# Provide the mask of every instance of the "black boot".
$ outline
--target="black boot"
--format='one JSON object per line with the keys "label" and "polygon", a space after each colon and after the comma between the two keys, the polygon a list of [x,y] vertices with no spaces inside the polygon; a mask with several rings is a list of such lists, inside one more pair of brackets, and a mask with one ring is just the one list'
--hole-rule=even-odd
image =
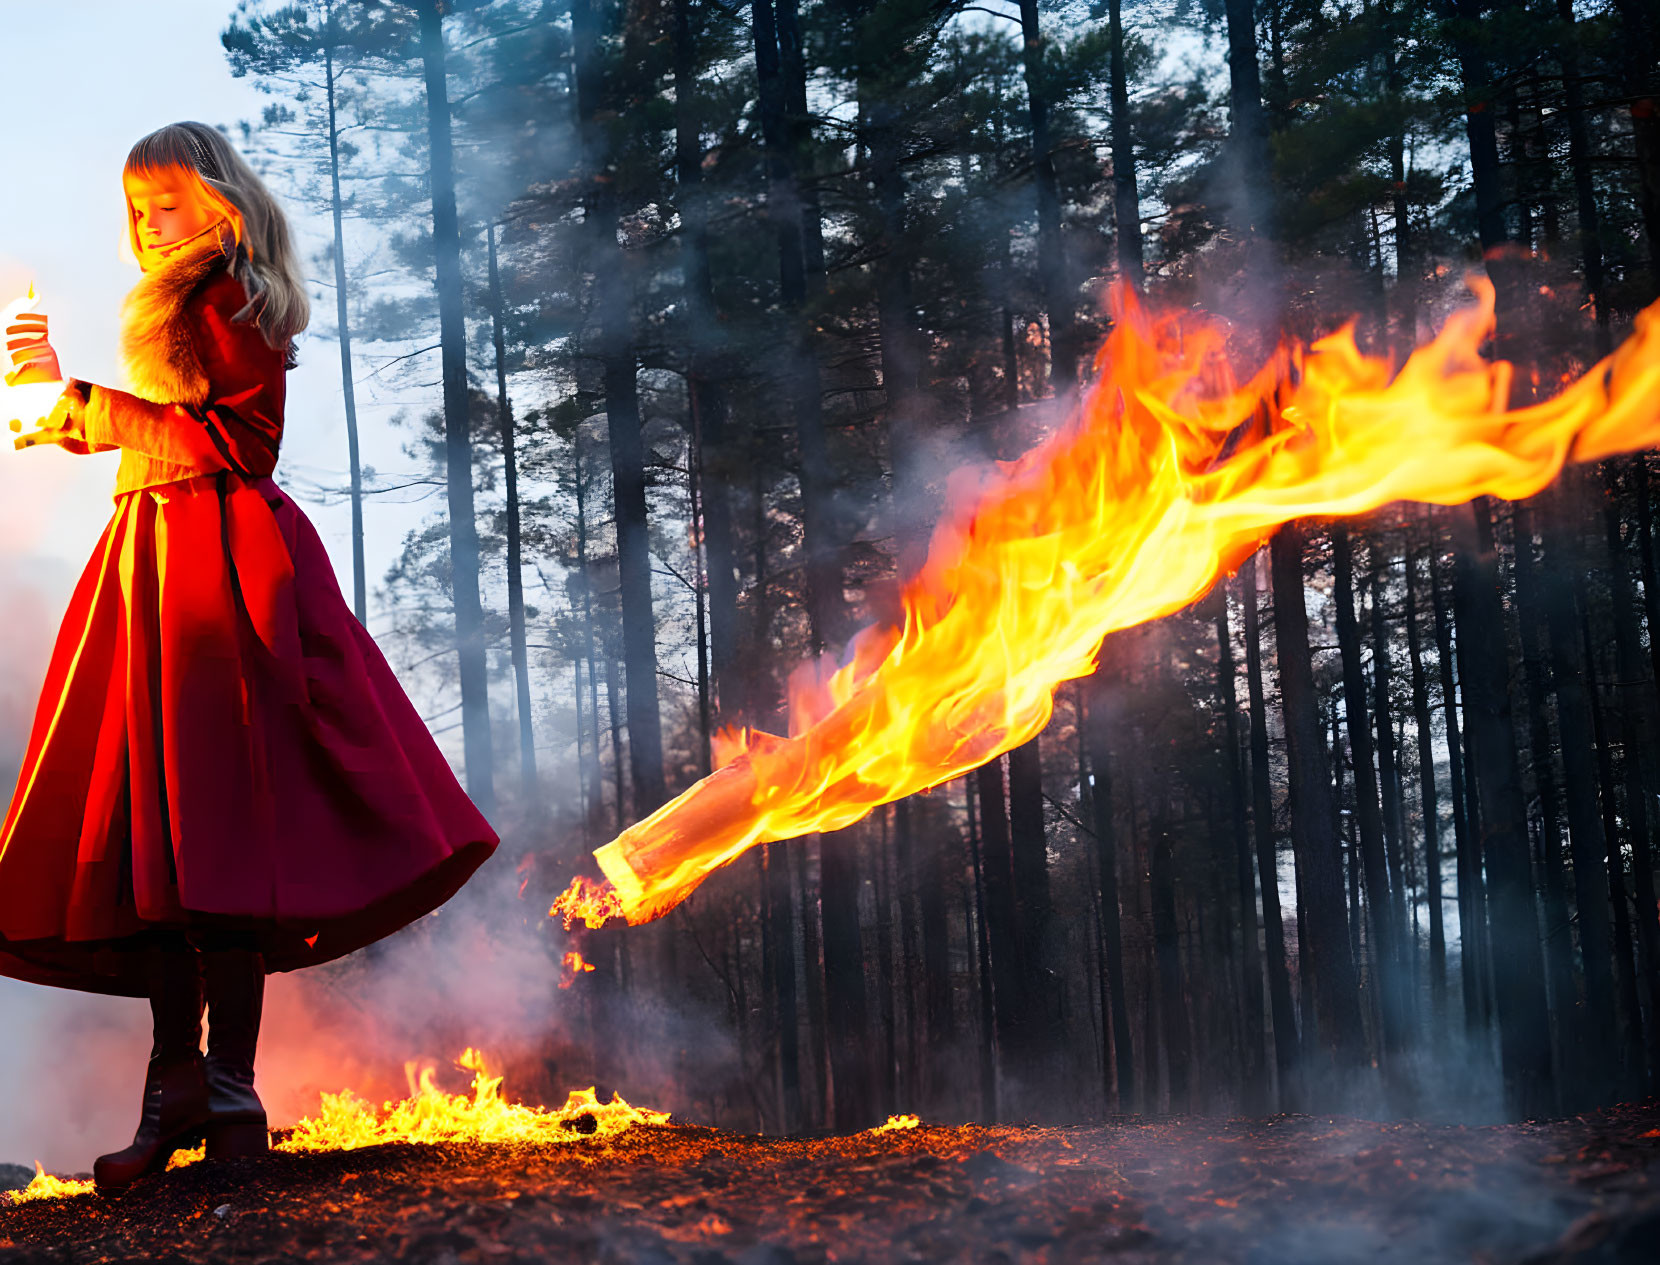
{"label": "black boot", "polygon": [[207,1159],[231,1158],[265,1153],[269,1145],[266,1114],[254,1088],[254,1063],[262,1009],[265,969],[261,953],[246,949],[204,950],[202,957],[208,1016],[208,1043],[206,1061],[208,1100]]}
{"label": "black boot", "polygon": [[131,1147],[96,1159],[94,1170],[95,1183],[102,1191],[123,1188],[142,1176],[161,1171],[175,1150],[200,1144],[208,1117],[208,1095],[201,1047],[203,995],[200,961],[194,949],[147,949],[146,979],[153,1020],[153,1044],[147,1070],[141,1119]]}

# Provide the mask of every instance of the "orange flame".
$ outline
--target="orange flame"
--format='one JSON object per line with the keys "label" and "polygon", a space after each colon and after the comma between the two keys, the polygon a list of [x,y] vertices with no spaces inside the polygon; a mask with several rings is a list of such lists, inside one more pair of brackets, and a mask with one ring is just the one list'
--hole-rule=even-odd
{"label": "orange flame", "polygon": [[[272,1150],[293,1153],[345,1150],[393,1142],[428,1144],[462,1142],[474,1143],[565,1144],[614,1138],[636,1125],[661,1125],[669,1122],[671,1113],[633,1107],[614,1092],[610,1102],[600,1102],[593,1087],[571,1091],[563,1105],[551,1110],[503,1101],[500,1092],[502,1077],[489,1075],[483,1054],[468,1047],[455,1062],[474,1074],[471,1094],[449,1094],[435,1083],[433,1066],[412,1062],[405,1065],[411,1089],[409,1098],[375,1107],[349,1090],[321,1095],[317,1118],[303,1118]],[[26,1188],[0,1197],[13,1203],[67,1198],[95,1191],[93,1181],[58,1178],[44,1172],[37,1161],[36,1176]],[[176,1150],[164,1166],[169,1171],[203,1161],[205,1146]]]}
{"label": "orange flame", "polygon": [[471,1142],[562,1143],[612,1137],[637,1124],[665,1124],[670,1113],[633,1107],[615,1093],[610,1102],[600,1103],[593,1088],[571,1091],[564,1105],[554,1110],[507,1103],[500,1096],[501,1077],[488,1075],[483,1056],[469,1047],[456,1062],[474,1073],[471,1095],[447,1093],[434,1083],[432,1068],[410,1069],[412,1096],[397,1103],[386,1103],[378,1110],[348,1090],[338,1094],[322,1094],[318,1117],[302,1119],[276,1150],[296,1152],[352,1149],[389,1142]]}
{"label": "orange flame", "polygon": [[559,989],[567,989],[572,985],[579,974],[595,971],[595,965],[585,960],[579,951],[573,950],[564,954],[562,961],[562,977],[558,985]]}
{"label": "orange flame", "polygon": [[874,1135],[920,1128],[921,1122],[919,1116],[911,1113],[904,1114],[891,1114],[883,1124],[869,1129],[864,1132]]}
{"label": "orange flame", "polygon": [[7,1192],[5,1197],[13,1204],[42,1200],[67,1198],[94,1192],[94,1184],[91,1180],[62,1179],[46,1173],[38,1160],[35,1175],[26,1188]]}
{"label": "orange flame", "polygon": [[[21,431],[26,424],[32,427],[49,414],[63,390],[62,382],[44,382],[13,385],[0,381],[0,418],[9,422],[13,431]],[[40,298],[31,280],[25,293],[0,307],[0,330],[13,323],[19,315],[35,310]],[[9,353],[0,365],[6,374],[14,371]]]}
{"label": "orange flame", "polygon": [[626,914],[618,894],[607,884],[597,883],[580,875],[554,902],[549,911],[549,916],[563,916],[565,929],[569,930],[579,921],[591,929],[597,929],[613,918],[622,917]]}
{"label": "orange flame", "polygon": [[1358,351],[1351,325],[1305,348],[1283,346],[1242,386],[1228,372],[1221,324],[1201,315],[1151,314],[1126,287],[1113,292],[1116,326],[1096,358],[1097,378],[1068,424],[1026,455],[989,472],[959,472],[922,569],[903,589],[903,627],[868,627],[853,639],[842,666],[818,680],[811,664],[792,680],[790,737],[743,730],[722,744],[731,761],[594,853],[608,884],[577,880],[549,911],[594,926],[617,914],[642,923],[679,904],[707,875],[756,844],[849,826],[880,805],[953,779],[1042,731],[1059,684],[1090,673],[1103,636],[1188,606],[1291,518],[1361,514],[1398,499],[1453,505],[1486,494],[1517,500],[1542,490],[1568,461],[1586,461],[1660,442],[1660,304],[1641,313],[1627,343],[1549,401],[1507,411],[1513,366],[1479,355],[1494,326],[1494,289],[1475,277],[1476,305],[1453,314],[1435,340],[1414,352],[1391,381],[1388,364]]}

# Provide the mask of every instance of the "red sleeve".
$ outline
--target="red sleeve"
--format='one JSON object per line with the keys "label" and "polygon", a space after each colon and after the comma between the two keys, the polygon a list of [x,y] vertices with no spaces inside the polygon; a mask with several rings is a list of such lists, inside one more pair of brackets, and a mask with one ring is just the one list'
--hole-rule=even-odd
{"label": "red sleeve", "polygon": [[236,468],[255,475],[269,475],[275,468],[282,433],[285,374],[283,352],[268,347],[256,324],[234,322],[231,317],[245,302],[241,284],[221,271],[189,300],[185,313],[208,380],[207,399],[201,404],[157,404],[113,388],[94,386],[87,391],[83,435],[90,451],[118,446],[201,474]]}

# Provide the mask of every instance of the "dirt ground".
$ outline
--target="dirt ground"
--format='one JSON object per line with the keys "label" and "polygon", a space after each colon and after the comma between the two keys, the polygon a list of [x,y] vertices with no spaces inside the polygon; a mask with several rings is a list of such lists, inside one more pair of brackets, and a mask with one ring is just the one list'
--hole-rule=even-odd
{"label": "dirt ground", "polygon": [[380,1262],[633,1262],[756,1265],[841,1261],[1345,1262],[1514,1262],[1535,1265],[1631,1265],[1660,1261],[1660,1101],[1559,1122],[1472,1128],[1301,1116],[1248,1120],[1181,1118],[1056,1128],[928,1127],[827,1139],[767,1139],[681,1125],[639,1126],[617,1138],[536,1147],[391,1145],[322,1154],[292,1154],[180,1168],[111,1198],[94,1195],[0,1207],[0,1262],[275,1261]]}

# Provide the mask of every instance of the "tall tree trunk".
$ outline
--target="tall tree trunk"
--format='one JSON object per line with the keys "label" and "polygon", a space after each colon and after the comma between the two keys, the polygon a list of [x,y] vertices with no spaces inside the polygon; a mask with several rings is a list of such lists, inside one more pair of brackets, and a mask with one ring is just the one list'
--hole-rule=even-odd
{"label": "tall tree trunk", "polygon": [[1347,525],[1340,521],[1332,526],[1336,626],[1342,661],[1346,726],[1354,766],[1356,815],[1366,891],[1367,924],[1374,950],[1374,967],[1378,981],[1384,1049],[1397,1053],[1404,1044],[1398,927],[1394,919],[1370,723],[1367,712],[1365,684],[1354,605],[1351,541]]}
{"label": "tall tree trunk", "polygon": [[740,713],[744,701],[738,680],[737,581],[732,510],[732,477],[738,463],[728,444],[728,402],[721,373],[722,339],[713,294],[709,259],[706,197],[702,187],[702,148],[699,131],[697,52],[691,17],[697,0],[675,0],[674,29],[675,139],[677,202],[682,224],[681,243],[689,341],[688,394],[700,453],[703,541],[708,560],[709,620],[711,669],[718,711],[728,719]]}
{"label": "tall tree trunk", "polygon": [[1484,254],[1487,273],[1495,288],[1501,351],[1508,343],[1508,335],[1519,313],[1515,290],[1518,279],[1516,265],[1503,248],[1508,240],[1504,217],[1505,200],[1496,127],[1498,89],[1481,43],[1485,35],[1483,16],[1488,0],[1450,0],[1454,17],[1451,44],[1459,68],[1461,87],[1465,100],[1465,131],[1469,150],[1479,244]]}
{"label": "tall tree trunk", "polygon": [[[1574,893],[1586,1003],[1571,1028],[1580,1038],[1582,1076],[1577,1085],[1586,1088],[1609,1083],[1615,1046],[1615,1000],[1604,828],[1598,810],[1594,727],[1571,569],[1580,564],[1561,522],[1562,507],[1553,504],[1547,527],[1542,575],[1564,770]],[[1593,1090],[1590,1102],[1600,1097]]]}
{"label": "tall tree trunk", "polygon": [[[1020,972],[1024,980],[1026,1021],[1014,1027],[1002,1023],[1003,999],[999,996],[1000,1042],[1006,1055],[1017,1054],[1023,1061],[1060,1039],[1050,1020],[1052,1013],[1042,955],[1049,911],[1039,740],[1036,736],[1008,756],[1011,841],[1018,921]],[[1051,382],[1058,396],[1076,383],[1075,311],[1067,282],[1061,234],[1060,202],[1051,153],[1050,104],[1043,61],[1045,44],[1040,28],[1037,0],[1019,0],[1038,217],[1038,244],[1040,283],[1049,317]]]}
{"label": "tall tree trunk", "polygon": [[1115,249],[1120,278],[1140,289],[1144,281],[1144,255],[1140,224],[1139,205],[1133,138],[1128,102],[1127,67],[1122,17],[1122,0],[1108,0],[1109,44],[1110,135],[1113,176]]}
{"label": "tall tree trunk", "polygon": [[1250,733],[1252,818],[1263,911],[1264,939],[1271,1017],[1281,1110],[1292,1110],[1295,1098],[1293,1081],[1298,1050],[1295,1011],[1286,959],[1270,771],[1257,584],[1257,555],[1253,555],[1241,570],[1244,605],[1244,617]]}
{"label": "tall tree trunk", "polygon": [[1637,1094],[1644,1064],[1632,923],[1625,888],[1623,860],[1620,843],[1622,835],[1614,769],[1612,736],[1604,713],[1597,660],[1598,640],[1593,640],[1590,618],[1590,603],[1583,574],[1574,575],[1575,600],[1579,611],[1579,630],[1587,674],[1587,694],[1590,706],[1602,805],[1602,834],[1606,858],[1616,995],[1619,1001],[1619,1015],[1614,1024],[1620,1040],[1619,1058],[1621,1079],[1612,1092],[1618,1100]]}
{"label": "tall tree trunk", "polygon": [[1113,660],[1110,638],[1099,653],[1101,666],[1091,680],[1095,689],[1086,717],[1086,738],[1092,782],[1090,789],[1091,816],[1096,844],[1097,877],[1105,978],[1112,1031],[1114,1105],[1119,1112],[1131,1111],[1136,1094],[1133,1046],[1125,987],[1124,950],[1119,887],[1119,846],[1112,806],[1112,768],[1109,737],[1110,712],[1105,701],[1112,685],[1108,666]]}
{"label": "tall tree trunk", "polygon": [[796,994],[796,964],[793,890],[787,861],[781,848],[768,844],[764,849],[762,863],[766,876],[766,894],[774,976],[771,982],[778,1033],[778,1078],[780,1090],[782,1127],[786,1133],[798,1132],[803,1126],[800,1075],[799,1040],[799,1017]]}
{"label": "tall tree trunk", "polygon": [[1354,961],[1349,950],[1340,853],[1332,828],[1331,796],[1311,661],[1302,566],[1303,543],[1300,529],[1293,523],[1283,526],[1271,541],[1276,640],[1289,769],[1294,848],[1303,891],[1302,927],[1306,932],[1309,953],[1300,957],[1306,987],[1312,987],[1320,1044],[1338,1068],[1353,1068],[1363,1057],[1364,1044]]}
{"label": "tall tree trunk", "polygon": [[800,32],[797,0],[776,0],[776,29],[783,78],[784,106],[787,113],[787,137],[795,171],[801,208],[801,247],[806,288],[810,295],[819,296],[825,289],[826,275],[820,195],[812,151],[812,120],[807,103],[807,78],[803,40]]}
{"label": "tall tree trunk", "polygon": [[[1633,860],[1633,930],[1636,942],[1636,979],[1642,979],[1650,1017],[1643,1049],[1644,1088],[1653,1086],[1660,1071],[1660,964],[1657,960],[1656,909],[1650,845],[1650,818],[1647,764],[1653,749],[1653,725],[1649,706],[1652,690],[1643,677],[1642,658],[1638,644],[1638,621],[1616,506],[1617,487],[1610,467],[1607,474],[1607,494],[1603,506],[1615,637],[1618,684],[1615,695],[1620,732],[1625,790],[1625,826]],[[1641,1007],[1634,996],[1626,1000],[1633,1035],[1643,1031]]]}
{"label": "tall tree trunk", "polygon": [[[1633,493],[1638,506],[1637,533],[1644,616],[1649,629],[1660,629],[1660,569],[1657,565],[1653,525],[1653,506],[1650,495],[1648,453],[1641,452],[1632,456],[1630,466],[1633,476]],[[1660,692],[1660,637],[1652,636],[1648,638],[1649,659],[1653,688]]]}
{"label": "tall tree trunk", "polygon": [[1045,947],[1049,932],[1051,910],[1039,741],[1036,737],[1008,752],[1009,812],[1010,843],[1019,939],[1018,955],[1027,1017],[1008,1053],[1017,1053],[1033,1072],[1036,1064],[1061,1047],[1066,1037],[1059,1024],[1059,1008],[1046,966]]}
{"label": "tall tree trunk", "polygon": [[613,756],[613,777],[615,793],[616,830],[619,834],[626,826],[628,795],[628,784],[625,778],[627,763],[622,737],[624,729],[622,717],[623,700],[617,660],[614,653],[608,650],[605,655],[605,679],[608,717]]}
{"label": "tall tree trunk", "polygon": [[1254,303],[1258,305],[1255,315],[1269,328],[1277,323],[1280,315],[1279,270],[1274,254],[1272,166],[1267,115],[1263,108],[1260,69],[1257,60],[1257,32],[1254,0],[1224,0],[1228,42],[1230,130],[1228,143],[1234,201],[1229,217],[1235,230],[1248,240],[1244,280]]}
{"label": "tall tree trunk", "polygon": [[589,793],[590,789],[587,779],[590,762],[590,748],[588,739],[586,711],[584,701],[583,671],[584,659],[580,654],[572,657],[577,769],[577,797],[582,825],[581,839],[588,839],[588,828],[594,816],[594,802]]}
{"label": "tall tree trunk", "polygon": [[803,314],[807,298],[807,273],[803,251],[803,216],[786,113],[787,98],[781,65],[772,0],[761,0],[752,7],[752,33],[761,98],[760,107],[766,162],[769,218],[776,234],[780,264],[780,298],[791,324],[786,378],[797,430],[803,505],[803,545],[807,561],[807,602],[813,649],[820,652],[840,638],[844,613],[840,552],[835,535],[818,363]]}
{"label": "tall tree trunk", "polygon": [[460,246],[441,10],[438,0],[423,0],[418,9],[428,128],[436,288],[439,310],[445,429],[446,478],[453,595],[461,693],[465,775],[469,794],[486,818],[495,813],[485,636],[479,589],[479,547],[475,520],[470,415],[466,376],[466,337],[460,264]]}
{"label": "tall tree trunk", "polygon": [[1652,6],[1640,0],[1616,0],[1615,8],[1620,17],[1620,40],[1624,89],[1633,138],[1638,178],[1639,203],[1649,248],[1649,299],[1660,293],[1660,70],[1656,70],[1656,59],[1660,52],[1660,25]]}
{"label": "tall tree trunk", "polygon": [[872,1077],[871,1047],[858,904],[860,878],[856,828],[823,837],[820,863],[826,1011],[833,1018],[827,1031],[834,1105],[834,1126],[841,1131],[862,1129],[876,1122],[876,1089]]}
{"label": "tall tree trunk", "polygon": [[884,1119],[898,1108],[898,1015],[895,1003],[895,991],[900,982],[895,967],[896,959],[893,947],[892,920],[893,892],[888,873],[886,837],[889,813],[880,813],[882,835],[871,839],[872,848],[866,858],[872,877],[874,915],[872,920],[876,951],[875,989],[883,1041],[880,1074],[875,1079],[873,1087],[877,1105],[876,1116]]}
{"label": "tall tree trunk", "polygon": [[1053,159],[1050,88],[1045,64],[1045,40],[1041,30],[1038,0],[1019,0],[1024,70],[1031,130],[1031,151],[1037,207],[1039,278],[1049,322],[1052,388],[1057,396],[1067,393],[1076,385],[1078,356],[1075,296],[1069,283],[1061,233],[1061,206]]}
{"label": "tall tree trunk", "polygon": [[[1361,899],[1363,865],[1354,824],[1355,815],[1344,808],[1344,782],[1345,762],[1343,756],[1341,714],[1335,705],[1330,710],[1330,745],[1333,782],[1332,813],[1332,831],[1343,853],[1348,884],[1348,925],[1350,950],[1359,970],[1364,963],[1361,933],[1365,920]],[[1376,971],[1374,967],[1366,994],[1367,1003],[1376,1003]],[[1376,1023],[1375,1006],[1368,1004],[1368,1012]]]}
{"label": "tall tree trunk", "polygon": [[981,1114],[988,1125],[998,1119],[998,1100],[996,1071],[995,998],[984,863],[983,815],[976,813],[977,788],[983,781],[983,766],[965,779],[965,794],[968,810],[973,882],[975,936],[974,945],[979,1007],[979,1040],[977,1046]]}
{"label": "tall tree trunk", "polygon": [[914,828],[910,801],[901,800],[893,806],[894,874],[894,902],[898,907],[900,972],[894,986],[902,1000],[901,1017],[905,1030],[903,1081],[914,1092],[920,1083],[922,1015],[919,1011],[920,950],[916,900],[918,881]]}
{"label": "tall tree trunk", "polygon": [[801,893],[804,986],[814,1081],[814,1098],[811,1112],[805,1113],[813,1123],[830,1124],[828,1018],[826,1008],[825,976],[821,953],[821,925],[820,900],[814,898],[807,877],[805,848],[798,845],[790,849],[794,859],[796,881]]}
{"label": "tall tree trunk", "polygon": [[[590,824],[597,824],[604,805],[601,745],[601,725],[598,698],[598,675],[596,661],[600,652],[593,614],[593,582],[588,558],[587,485],[581,459],[581,439],[579,431],[573,431],[571,440],[574,471],[574,497],[577,511],[575,525],[584,653],[588,663],[590,706],[594,729],[593,760],[589,775],[588,798],[593,816]],[[615,833],[620,833],[625,826],[619,764],[618,769],[618,791],[615,819]]]}
{"label": "tall tree trunk", "polygon": [[920,494],[926,482],[919,464],[919,427],[925,402],[919,387],[923,358],[920,331],[916,328],[907,235],[906,186],[900,167],[902,113],[894,98],[896,88],[861,68],[858,91],[861,126],[869,156],[877,219],[875,272],[876,276],[879,361],[884,395],[893,492],[891,510],[898,535],[901,574],[910,571],[921,559],[914,556],[926,539],[925,502]]}
{"label": "tall tree trunk", "polygon": [[[1215,615],[1218,644],[1218,693],[1224,716],[1229,814],[1241,944],[1240,966],[1241,976],[1242,1047],[1239,1071],[1245,1088],[1244,1103],[1247,1114],[1260,1115],[1267,1109],[1267,1081],[1264,1068],[1263,977],[1257,938],[1257,905],[1248,820],[1248,802],[1242,763],[1244,752],[1240,738],[1236,676],[1228,607],[1228,586],[1225,581],[1217,585]],[[1254,591],[1246,593],[1248,602],[1255,599]]]}
{"label": "tall tree trunk", "polygon": [[1489,936],[1493,947],[1495,992],[1507,1105],[1516,1119],[1546,1115],[1554,1105],[1549,1024],[1523,799],[1508,690],[1509,655],[1498,585],[1497,556],[1484,500],[1453,510],[1457,565],[1454,599],[1459,631],[1458,648],[1479,801],[1492,914]]}
{"label": "tall tree trunk", "polygon": [[1545,921],[1543,946],[1561,1055],[1558,1059],[1559,1083],[1574,1083],[1579,1077],[1568,1073],[1565,1021],[1579,1006],[1573,968],[1573,946],[1562,852],[1561,813],[1548,704],[1550,680],[1539,620],[1547,601],[1541,591],[1538,565],[1534,557],[1532,512],[1528,501],[1518,501],[1513,508],[1512,529],[1514,540],[1516,598],[1529,721],[1529,743],[1540,808],[1540,839],[1543,917]]}
{"label": "tall tree trunk", "polygon": [[[913,831],[913,846],[919,842],[922,850],[922,880],[915,884],[922,955],[923,1013],[927,1055],[921,1065],[931,1068],[949,1046],[956,1031],[952,997],[950,928],[946,899],[951,870],[950,846],[961,843],[960,837],[936,824],[931,815],[921,815],[926,826],[917,839],[910,804],[906,803],[906,828]],[[956,863],[960,873],[960,855]]]}
{"label": "tall tree trunk", "polygon": [[1372,716],[1375,730],[1383,829],[1391,882],[1391,912],[1397,940],[1397,953],[1405,1003],[1410,977],[1404,951],[1408,938],[1406,908],[1407,866],[1404,848],[1404,813],[1391,692],[1390,640],[1384,612],[1387,559],[1380,557],[1381,549],[1374,543],[1371,547],[1372,570],[1370,580],[1371,604],[1370,618],[1373,658]]}
{"label": "tall tree trunk", "polygon": [[[790,325],[785,373],[796,426],[803,507],[803,550],[806,556],[806,598],[813,651],[820,653],[839,639],[845,618],[840,547],[832,513],[830,471],[822,409],[819,366],[806,319],[807,273],[795,146],[790,135],[787,92],[773,0],[755,0],[751,12],[767,178],[768,208],[780,260],[780,299]],[[857,858],[853,835],[824,837],[821,876],[824,963],[827,1002],[838,1018],[830,1036],[837,1124],[866,1118],[871,1104],[868,1068],[868,1021],[859,928]]]}
{"label": "tall tree trunk", "polygon": [[343,399],[348,445],[352,521],[353,609],[359,623],[367,624],[362,481],[353,370],[343,225],[343,202],[340,183],[339,130],[337,120],[336,73],[334,63],[334,5],[326,5],[324,51],[333,241],[333,268],[336,299],[336,316],[341,365]]}
{"label": "tall tree trunk", "polygon": [[1189,1075],[1190,1049],[1186,1000],[1181,964],[1175,902],[1173,864],[1170,844],[1165,828],[1155,823],[1150,844],[1150,892],[1160,1016],[1166,1057],[1169,1112],[1180,1114],[1192,1110]]}
{"label": "tall tree trunk", "polygon": [[[1418,296],[1420,263],[1417,255],[1410,218],[1406,160],[1406,111],[1398,105],[1401,124],[1389,135],[1390,188],[1396,279],[1391,306],[1393,310],[1393,347],[1398,362],[1416,345],[1416,311]],[[1392,0],[1382,0],[1387,20],[1386,41],[1386,79],[1388,90],[1398,103],[1404,90],[1398,59],[1399,30],[1406,28]]]}
{"label": "tall tree trunk", "polygon": [[1480,876],[1475,860],[1474,824],[1468,814],[1469,797],[1455,677],[1455,658],[1452,646],[1452,618],[1433,552],[1429,566],[1435,634],[1454,809],[1455,861],[1460,938],[1460,975],[1466,1034],[1478,1034],[1484,1026],[1482,944],[1474,890]]}
{"label": "tall tree trunk", "polygon": [[981,861],[985,889],[986,921],[991,961],[997,1045],[1006,1071],[1010,1055],[1022,1051],[1032,1000],[1026,993],[1014,863],[1004,781],[1004,761],[1000,757],[983,765],[976,771],[980,825]]}
{"label": "tall tree trunk", "polygon": [[1581,79],[1573,0],[1556,0],[1556,12],[1565,29],[1557,46],[1557,57],[1562,70],[1564,98],[1569,137],[1569,165],[1575,193],[1582,263],[1587,299],[1594,314],[1598,355],[1606,355],[1612,348],[1607,298],[1604,292],[1604,256],[1598,210],[1591,168],[1591,153]]}
{"label": "tall tree trunk", "polygon": [[515,426],[510,399],[507,392],[503,302],[496,246],[496,224],[487,225],[489,279],[492,309],[492,328],[498,392],[498,418],[503,448],[510,647],[515,677],[517,712],[519,721],[521,792],[527,806],[538,804],[539,799],[526,638],[522,572],[522,545],[517,477],[517,460]]}
{"label": "tall tree trunk", "polygon": [[1447,978],[1438,800],[1435,776],[1434,738],[1418,620],[1415,559],[1409,549],[1406,559],[1405,619],[1411,675],[1412,707],[1417,744],[1429,928],[1429,964],[1433,1031],[1439,1044],[1446,1025]]}
{"label": "tall tree trunk", "polygon": [[637,364],[632,315],[633,268],[617,241],[618,212],[613,156],[605,153],[600,120],[610,95],[599,59],[601,34],[593,0],[572,0],[572,27],[583,164],[590,180],[584,219],[591,219],[590,264],[597,292],[599,358],[602,364],[610,450],[622,620],[629,768],[635,818],[643,819],[666,799],[659,706],[643,443],[636,376]]}

